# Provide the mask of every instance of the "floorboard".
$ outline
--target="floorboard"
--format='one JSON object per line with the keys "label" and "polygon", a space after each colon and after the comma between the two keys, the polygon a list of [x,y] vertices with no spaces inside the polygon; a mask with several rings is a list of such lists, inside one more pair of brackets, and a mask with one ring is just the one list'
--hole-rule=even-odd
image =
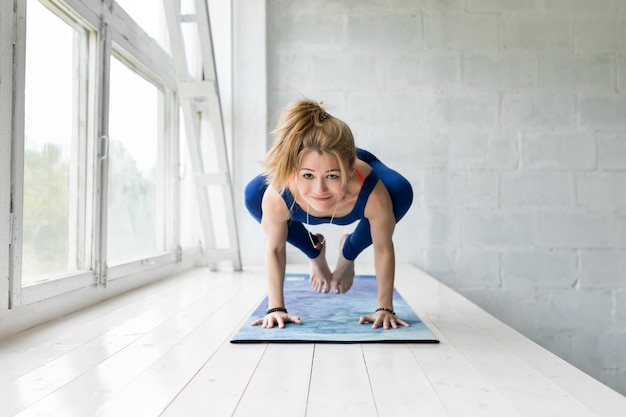
{"label": "floorboard", "polygon": [[[408,345],[400,344],[387,345],[383,344],[369,344],[363,346],[364,357],[379,415],[399,417],[422,416],[436,417],[448,415],[444,405],[438,395],[428,377],[412,352]],[[434,349],[438,347],[434,345],[421,345],[420,350]]]}
{"label": "floorboard", "polygon": [[[311,366],[316,346],[312,344],[299,344],[295,345],[281,344],[270,344],[264,352],[240,402],[233,416],[253,416],[259,414],[259,406],[262,405],[263,414],[270,416],[285,416],[302,417],[306,415],[311,375]],[[244,349],[238,355],[246,355]]]}
{"label": "floorboard", "polygon": [[[626,399],[622,396],[538,346],[423,272],[406,264],[397,267],[396,288],[442,343],[437,345],[417,344],[232,344],[228,342],[266,293],[264,272],[260,268],[237,272],[211,272],[202,268],[168,278],[0,341],[0,417],[25,416],[131,416],[135,417],[226,416],[350,417],[455,416],[623,417]],[[306,266],[290,265],[287,272],[308,272]],[[372,266],[361,266],[357,273],[373,274]]]}
{"label": "floorboard", "polygon": [[363,354],[362,346],[358,344],[333,345],[329,344],[318,344],[315,349],[307,409],[307,417],[326,417],[334,414],[344,417],[368,417],[377,415],[376,406],[371,387]]}

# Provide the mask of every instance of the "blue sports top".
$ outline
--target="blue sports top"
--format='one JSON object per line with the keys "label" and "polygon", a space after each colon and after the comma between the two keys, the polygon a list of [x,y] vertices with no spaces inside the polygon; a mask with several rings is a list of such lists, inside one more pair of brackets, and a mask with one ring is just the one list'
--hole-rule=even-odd
{"label": "blue sports top", "polygon": [[[369,197],[379,180],[378,176],[372,169],[370,173],[362,183],[360,191],[352,211],[345,216],[334,218],[332,223],[339,225],[348,225],[365,217],[364,212]],[[282,194],[282,197],[291,213],[291,220],[297,221],[303,223],[307,222],[307,214],[301,207],[297,205],[289,188],[285,188]],[[309,215],[309,224],[314,225],[330,223],[331,217],[326,217],[322,218]],[[357,176],[362,177],[362,175],[357,174]]]}

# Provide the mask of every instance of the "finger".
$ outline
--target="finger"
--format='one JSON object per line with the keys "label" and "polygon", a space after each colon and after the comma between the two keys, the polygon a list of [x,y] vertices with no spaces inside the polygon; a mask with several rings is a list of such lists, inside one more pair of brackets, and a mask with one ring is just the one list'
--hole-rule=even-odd
{"label": "finger", "polygon": [[359,324],[363,324],[368,323],[372,321],[371,316],[361,316],[359,320]]}
{"label": "finger", "polygon": [[376,329],[382,326],[384,327],[384,321],[382,318],[378,317],[377,319],[376,317],[374,321],[373,319],[373,323],[372,328]]}
{"label": "finger", "polygon": [[285,324],[283,318],[281,316],[277,316],[279,317],[276,317],[277,324],[279,328],[284,328],[285,326]]}
{"label": "finger", "polygon": [[396,322],[401,325],[406,327],[410,327],[410,323],[407,322],[401,319],[396,318]]}
{"label": "finger", "polygon": [[251,323],[251,326],[256,326],[260,324],[263,324],[264,319],[258,319]]}
{"label": "finger", "polygon": [[270,315],[270,317],[265,317],[263,321],[263,328],[272,328],[273,326],[273,319]]}
{"label": "finger", "polygon": [[397,329],[398,327],[396,320],[397,319],[391,318],[390,321],[391,326],[393,329]]}
{"label": "finger", "polygon": [[288,320],[294,323],[298,324],[302,324],[300,317],[290,315],[289,317],[288,315]]}

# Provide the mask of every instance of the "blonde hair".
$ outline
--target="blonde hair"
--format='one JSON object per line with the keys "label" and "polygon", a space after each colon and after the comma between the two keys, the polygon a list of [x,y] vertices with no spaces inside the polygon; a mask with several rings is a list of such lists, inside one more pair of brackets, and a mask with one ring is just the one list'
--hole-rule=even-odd
{"label": "blonde hair", "polygon": [[277,127],[272,133],[277,135],[275,142],[269,151],[263,164],[267,171],[267,180],[269,184],[279,191],[283,190],[292,175],[299,167],[304,154],[309,151],[316,151],[321,154],[328,153],[336,157],[339,163],[342,185],[346,185],[349,177],[348,172],[353,166],[356,159],[356,149],[352,132],[346,123],[328,114],[324,108],[323,103],[308,99],[301,99],[290,104],[282,112]]}

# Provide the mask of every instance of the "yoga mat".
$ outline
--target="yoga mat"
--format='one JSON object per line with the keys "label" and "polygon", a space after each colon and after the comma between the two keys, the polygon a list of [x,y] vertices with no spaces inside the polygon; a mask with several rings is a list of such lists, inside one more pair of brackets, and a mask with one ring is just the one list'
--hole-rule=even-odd
{"label": "yoga mat", "polygon": [[284,291],[286,306],[290,313],[300,317],[303,324],[287,323],[283,329],[276,327],[264,330],[261,325],[251,326],[252,321],[265,316],[267,305],[267,297],[261,302],[232,338],[230,343],[439,343],[439,341],[418,317],[398,292],[394,288],[394,309],[398,317],[410,323],[410,327],[398,326],[398,329],[372,329],[371,323],[358,325],[360,316],[372,314],[377,305],[377,285],[375,276],[367,275],[356,275],[352,288],[346,294],[317,293],[309,286],[309,274],[287,274],[285,278]]}

